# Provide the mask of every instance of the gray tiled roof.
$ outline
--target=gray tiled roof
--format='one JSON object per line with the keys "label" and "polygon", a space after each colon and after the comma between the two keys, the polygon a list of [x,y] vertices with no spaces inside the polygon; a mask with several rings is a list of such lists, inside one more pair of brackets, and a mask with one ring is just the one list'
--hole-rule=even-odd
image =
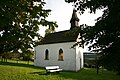
{"label": "gray tiled roof", "polygon": [[47,35],[41,40],[41,44],[48,44],[57,43],[70,42],[75,42],[77,38],[78,34],[78,32],[74,32],[74,34],[72,30],[67,30],[65,31],[58,32],[52,33],[51,33]]}

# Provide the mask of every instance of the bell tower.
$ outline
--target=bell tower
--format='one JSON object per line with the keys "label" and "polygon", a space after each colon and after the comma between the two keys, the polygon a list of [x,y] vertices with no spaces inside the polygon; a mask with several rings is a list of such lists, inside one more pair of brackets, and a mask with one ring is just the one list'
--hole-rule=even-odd
{"label": "bell tower", "polygon": [[72,17],[70,21],[71,25],[71,28],[69,29],[72,29],[76,27],[79,27],[79,17],[78,19],[76,11],[77,10],[73,9]]}

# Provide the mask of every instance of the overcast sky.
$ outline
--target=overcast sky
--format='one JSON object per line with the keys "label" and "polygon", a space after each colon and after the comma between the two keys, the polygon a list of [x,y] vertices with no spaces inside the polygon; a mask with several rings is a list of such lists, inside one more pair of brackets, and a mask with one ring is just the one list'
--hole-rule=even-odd
{"label": "overcast sky", "polygon": [[[47,19],[47,20],[52,21],[56,21],[58,25],[58,28],[55,30],[58,31],[69,30],[70,28],[70,20],[72,16],[73,8],[73,3],[69,4],[67,3],[63,0],[45,0],[46,3],[45,8],[50,9],[52,10],[48,18]],[[79,20],[80,18],[79,24],[86,24],[91,26],[95,24],[95,19],[96,19],[100,16],[102,15],[102,11],[99,10],[95,13],[97,14],[89,14],[87,10],[84,14],[80,15],[78,13]],[[40,29],[40,34],[43,35],[45,34],[44,30],[46,29],[44,28],[40,28],[41,30]]]}

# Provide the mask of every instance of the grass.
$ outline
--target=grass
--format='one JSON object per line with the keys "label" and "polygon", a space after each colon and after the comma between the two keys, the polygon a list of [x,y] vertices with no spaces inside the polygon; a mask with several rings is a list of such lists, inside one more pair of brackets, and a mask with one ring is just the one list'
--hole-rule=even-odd
{"label": "grass", "polygon": [[34,66],[32,62],[29,64],[26,63],[28,62],[21,61],[20,60],[18,64],[16,61],[10,60],[6,63],[4,63],[0,62],[0,80],[120,80],[120,76],[117,75],[113,72],[106,71],[102,70],[100,70],[100,74],[98,75],[96,74],[96,70],[94,69],[86,68],[80,71],[76,72],[64,71],[58,74],[57,73],[47,74],[46,73],[46,72],[44,68],[36,67]]}

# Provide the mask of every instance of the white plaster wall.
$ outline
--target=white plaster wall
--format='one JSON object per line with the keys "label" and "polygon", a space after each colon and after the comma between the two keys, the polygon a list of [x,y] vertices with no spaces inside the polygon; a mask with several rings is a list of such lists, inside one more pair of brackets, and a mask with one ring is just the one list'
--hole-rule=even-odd
{"label": "white plaster wall", "polygon": [[[76,49],[71,48],[71,46],[76,42],[70,42],[66,43],[62,43],[50,44],[40,45],[36,47],[35,48],[36,56],[35,54],[36,58],[34,61],[34,65],[37,66],[44,67],[50,65],[59,65],[63,70],[67,70],[76,71],[77,70],[76,67]],[[62,51],[63,49],[64,61],[58,61],[59,50],[61,47]],[[44,57],[45,59],[45,50],[48,49],[49,51],[49,60],[45,60]],[[77,67],[79,67],[78,65]]]}
{"label": "white plaster wall", "polygon": [[76,46],[76,71],[77,71],[83,68],[84,67],[83,64],[84,66],[83,61],[83,48],[81,47],[78,46],[80,45]]}

